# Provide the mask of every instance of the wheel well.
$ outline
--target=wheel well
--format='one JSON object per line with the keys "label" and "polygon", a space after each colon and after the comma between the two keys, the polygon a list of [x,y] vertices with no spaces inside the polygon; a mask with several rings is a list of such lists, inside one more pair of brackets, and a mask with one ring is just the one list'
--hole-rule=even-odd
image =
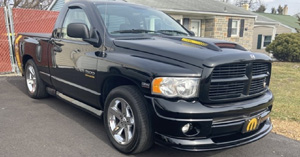
{"label": "wheel well", "polygon": [[112,89],[113,89],[120,86],[125,85],[131,85],[136,86],[138,87],[136,83],[135,83],[131,80],[124,77],[118,76],[112,76],[114,77],[110,77],[105,80],[102,87],[102,94],[101,94],[102,96],[100,101],[102,102],[100,103],[102,108],[104,108],[104,106],[106,98]]}
{"label": "wheel well", "polygon": [[22,61],[22,66],[23,70],[25,70],[25,66],[28,60],[33,58],[29,55],[24,55]]}

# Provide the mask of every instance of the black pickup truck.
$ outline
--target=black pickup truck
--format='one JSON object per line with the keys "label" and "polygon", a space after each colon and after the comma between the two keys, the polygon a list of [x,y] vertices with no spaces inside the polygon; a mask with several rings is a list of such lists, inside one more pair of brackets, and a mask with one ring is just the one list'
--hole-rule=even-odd
{"label": "black pickup truck", "polygon": [[19,67],[25,77],[25,81],[29,96],[36,99],[54,95],[99,116],[103,115],[104,124],[108,137],[115,148],[124,153],[138,153],[146,150],[156,143],[187,151],[202,151],[215,150],[233,147],[253,142],[265,136],[271,131],[272,127],[269,115],[271,111],[274,97],[268,87],[270,82],[272,59],[263,54],[249,52],[236,43],[211,39],[193,37],[193,33],[187,30],[166,14],[148,7],[123,2],[73,1],[66,4],[61,11],[52,34],[19,34],[15,43],[15,51]]}

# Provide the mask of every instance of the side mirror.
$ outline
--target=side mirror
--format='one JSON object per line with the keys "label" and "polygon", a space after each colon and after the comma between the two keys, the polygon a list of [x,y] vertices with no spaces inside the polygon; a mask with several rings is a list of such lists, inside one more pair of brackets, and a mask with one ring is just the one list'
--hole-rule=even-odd
{"label": "side mirror", "polygon": [[192,31],[188,31],[190,35],[190,36],[194,37],[195,35],[196,34]]}
{"label": "side mirror", "polygon": [[85,24],[81,23],[72,23],[68,25],[67,28],[67,34],[69,37],[76,38],[82,38],[83,40],[85,39],[89,39],[90,37],[88,28]]}
{"label": "side mirror", "polygon": [[67,35],[70,37],[75,38],[79,38],[84,39],[82,40],[91,44],[96,47],[99,47],[101,45],[101,41],[100,34],[95,30],[91,33],[95,35],[90,36],[90,33],[88,28],[86,24],[80,23],[72,23],[67,26]]}

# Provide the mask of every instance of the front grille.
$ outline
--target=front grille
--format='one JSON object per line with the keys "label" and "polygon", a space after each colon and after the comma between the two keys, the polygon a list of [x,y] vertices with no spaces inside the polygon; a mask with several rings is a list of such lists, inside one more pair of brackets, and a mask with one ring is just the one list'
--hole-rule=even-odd
{"label": "front grille", "polygon": [[237,63],[235,64],[229,64],[221,66],[216,67],[213,72],[212,75],[212,79],[219,79],[230,78],[243,77],[246,73],[246,64],[241,63]]}
{"label": "front grille", "polygon": [[219,82],[217,83],[213,83],[210,85],[210,89],[209,94],[210,99],[223,99],[232,98],[236,98],[240,97],[243,91],[244,86],[244,82],[231,82],[229,83]]}
{"label": "front grille", "polygon": [[266,78],[261,78],[263,79],[253,80],[252,81],[250,86],[249,95],[253,95],[254,94],[259,93],[265,90],[266,84],[265,86],[266,80]]}
{"label": "front grille", "polygon": [[255,76],[264,74],[268,74],[269,70],[269,65],[268,63],[264,63],[256,62],[254,63],[253,64],[253,68],[252,75]]}
{"label": "front grille", "polygon": [[209,101],[231,100],[233,99],[244,98],[255,95],[259,94],[266,90],[269,77],[271,64],[266,62],[254,62],[252,63],[236,63],[220,65],[215,67],[212,72],[208,92],[208,97]]}

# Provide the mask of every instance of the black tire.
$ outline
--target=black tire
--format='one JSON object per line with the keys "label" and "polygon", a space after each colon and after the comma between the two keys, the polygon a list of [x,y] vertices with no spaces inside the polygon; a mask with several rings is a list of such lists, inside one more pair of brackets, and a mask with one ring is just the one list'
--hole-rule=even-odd
{"label": "black tire", "polygon": [[[128,154],[136,154],[145,151],[150,148],[153,144],[154,139],[152,127],[152,121],[150,111],[148,107],[145,99],[141,93],[136,87],[132,86],[121,86],[112,90],[109,94],[107,98],[105,103],[104,114],[104,123],[105,129],[110,141],[117,150],[123,153]],[[114,130],[111,129],[111,125],[109,121],[112,117],[107,117],[114,114],[109,113],[109,108],[112,112],[111,104],[116,104],[117,100],[121,100],[127,102],[127,105],[131,107],[128,108],[133,112],[134,125],[131,126],[132,132],[133,132],[131,140],[126,144],[121,144],[114,138],[113,133]],[[123,127],[124,131],[125,129],[127,127]],[[117,126],[119,126],[120,120]],[[127,132],[127,138],[129,135]],[[127,115],[126,113],[122,115]],[[115,127],[118,129],[120,127]],[[127,107],[127,111],[129,112]],[[129,122],[129,120],[125,122]]]}
{"label": "black tire", "polygon": [[[46,87],[44,83],[41,79],[39,75],[39,73],[36,65],[32,59],[31,59],[27,61],[25,67],[25,83],[28,95],[33,98],[36,99],[44,98],[48,96],[48,94],[46,90]],[[33,85],[27,82],[30,81],[35,83],[35,88],[31,87],[31,88],[29,87]]]}

